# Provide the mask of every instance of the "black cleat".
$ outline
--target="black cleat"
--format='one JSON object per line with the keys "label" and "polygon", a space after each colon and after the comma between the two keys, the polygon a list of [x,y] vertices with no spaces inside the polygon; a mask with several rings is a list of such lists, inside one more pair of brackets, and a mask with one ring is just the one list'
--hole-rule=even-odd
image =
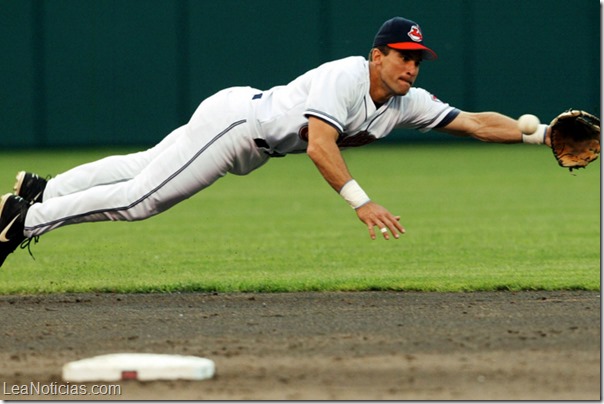
{"label": "black cleat", "polygon": [[13,189],[15,195],[20,196],[31,204],[35,203],[42,202],[43,194],[47,183],[47,179],[42,178],[36,174],[23,171],[20,171],[16,177],[16,182]]}
{"label": "black cleat", "polygon": [[10,194],[6,194],[0,198],[0,265],[1,267],[8,255],[14,251],[26,238],[23,233],[26,214],[30,205],[28,201],[18,196]]}

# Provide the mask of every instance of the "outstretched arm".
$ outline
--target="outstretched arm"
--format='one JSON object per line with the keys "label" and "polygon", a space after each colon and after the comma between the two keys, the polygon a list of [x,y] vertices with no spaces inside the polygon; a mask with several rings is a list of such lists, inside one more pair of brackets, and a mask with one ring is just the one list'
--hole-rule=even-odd
{"label": "outstretched arm", "polygon": [[399,233],[404,233],[404,228],[399,224],[400,217],[392,215],[387,209],[371,201],[353,179],[347,167],[337,144],[338,132],[333,126],[315,117],[309,117],[309,136],[307,153],[325,179],[334,190],[344,197],[355,210],[360,220],[367,225],[371,239],[377,238],[373,227],[379,228],[385,239],[389,239],[388,229],[395,238],[399,238]]}
{"label": "outstretched arm", "polygon": [[[485,142],[502,143],[521,143],[523,140],[522,132],[518,129],[518,121],[514,119],[495,112],[491,112],[471,113],[462,111],[454,120],[444,127],[437,130],[458,136],[472,137]],[[550,146],[550,128],[548,126],[544,143]]]}

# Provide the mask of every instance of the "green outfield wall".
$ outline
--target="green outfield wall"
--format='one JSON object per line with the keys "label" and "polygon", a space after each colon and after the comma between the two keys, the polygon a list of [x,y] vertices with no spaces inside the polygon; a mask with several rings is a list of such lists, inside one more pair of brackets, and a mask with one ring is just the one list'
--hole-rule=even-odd
{"label": "green outfield wall", "polygon": [[[423,28],[426,44],[438,52],[439,60],[422,64],[422,71],[416,84],[455,106],[469,111],[496,110],[516,117],[529,111],[547,120],[570,106],[600,114],[600,3],[595,0],[502,0],[425,0],[417,1],[391,0],[293,0],[0,0],[0,103],[0,145],[3,149],[111,145],[151,145],[175,128],[185,123],[201,100],[224,87],[244,85],[265,88],[285,83],[320,63],[348,55],[367,55],[375,33],[383,21],[397,14],[418,21]],[[421,135],[408,135],[417,140]]]}

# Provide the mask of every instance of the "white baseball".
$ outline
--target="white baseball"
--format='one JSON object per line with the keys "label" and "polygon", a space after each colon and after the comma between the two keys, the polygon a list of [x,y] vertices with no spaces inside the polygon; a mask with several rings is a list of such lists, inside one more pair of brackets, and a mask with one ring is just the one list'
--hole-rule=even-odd
{"label": "white baseball", "polygon": [[538,129],[540,122],[539,118],[534,115],[530,114],[523,114],[518,120],[518,127],[521,132],[525,134],[531,134],[535,133]]}

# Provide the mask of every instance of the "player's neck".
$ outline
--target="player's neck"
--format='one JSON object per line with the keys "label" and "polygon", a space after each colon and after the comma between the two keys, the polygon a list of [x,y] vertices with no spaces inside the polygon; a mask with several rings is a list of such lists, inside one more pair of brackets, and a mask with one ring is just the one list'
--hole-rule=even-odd
{"label": "player's neck", "polygon": [[371,86],[369,93],[371,98],[377,109],[378,109],[383,105],[387,103],[394,95],[390,92],[386,91],[382,88]]}
{"label": "player's neck", "polygon": [[377,109],[379,109],[383,105],[388,102],[393,95],[382,83],[378,73],[375,67],[370,61],[369,65],[370,85],[369,93],[371,98]]}

